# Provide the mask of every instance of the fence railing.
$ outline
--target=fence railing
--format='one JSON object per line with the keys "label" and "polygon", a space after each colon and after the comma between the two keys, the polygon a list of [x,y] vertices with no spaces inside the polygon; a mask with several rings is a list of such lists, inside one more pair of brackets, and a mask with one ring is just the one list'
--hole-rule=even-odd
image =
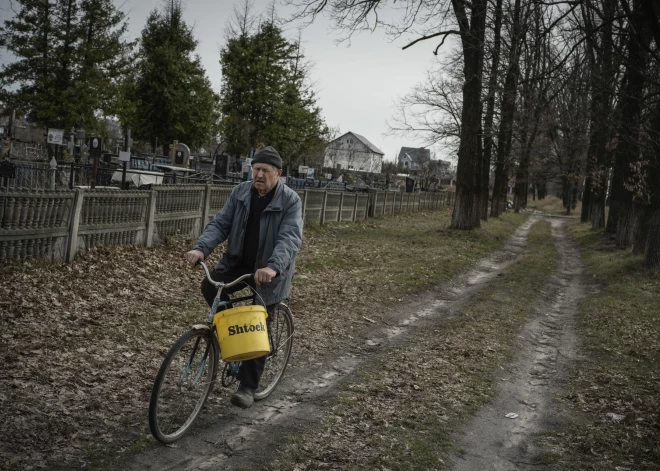
{"label": "fence railing", "polygon": [[[198,237],[208,222],[225,205],[233,186],[210,185],[158,185],[149,190],[121,191],[108,189],[42,190],[38,191],[20,190],[0,191],[0,263],[37,257],[53,261],[72,261],[77,254],[101,245],[124,244],[152,246],[173,235],[182,234],[192,238]],[[400,212],[439,208],[453,204],[453,193],[418,193],[414,194],[391,192],[355,193],[319,190],[301,190],[297,190],[302,200],[304,221],[323,224],[334,221],[354,222],[362,219]]]}
{"label": "fence railing", "polygon": [[[63,190],[81,186],[87,187],[91,185],[93,178],[92,164],[71,163],[67,164],[59,164],[52,170],[49,164],[37,162],[12,162],[15,166],[15,176],[11,178],[0,178],[0,187],[5,190],[15,191],[28,190]],[[96,175],[95,186],[106,186],[119,187],[120,183],[111,179],[114,174],[120,168],[103,163],[98,166]]]}

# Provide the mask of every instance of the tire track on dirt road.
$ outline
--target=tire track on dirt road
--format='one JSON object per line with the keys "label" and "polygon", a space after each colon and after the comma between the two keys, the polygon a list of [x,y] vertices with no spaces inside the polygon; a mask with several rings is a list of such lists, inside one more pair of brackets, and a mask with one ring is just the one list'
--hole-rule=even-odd
{"label": "tire track on dirt road", "polygon": [[[535,460],[541,451],[534,446],[533,435],[544,430],[544,425],[552,421],[555,412],[552,400],[564,361],[575,357],[576,341],[573,325],[578,303],[585,293],[581,277],[582,267],[578,252],[564,230],[565,219],[548,218],[552,225],[552,235],[560,256],[557,268],[542,291],[543,297],[534,317],[525,324],[520,335],[520,346],[513,363],[506,368],[497,385],[497,394],[463,429],[454,445],[465,453],[454,458],[454,471],[467,471],[484,470],[503,471],[538,470],[541,463]],[[506,418],[509,413],[517,414],[516,418]]]}
{"label": "tire track on dirt road", "polygon": [[[509,239],[504,247],[483,260],[472,269],[458,276],[442,287],[410,298],[385,315],[385,327],[374,326],[363,338],[355,339],[356,344],[362,343],[368,347],[348,352],[331,361],[313,365],[305,364],[303,359],[293,358],[294,367],[287,371],[285,379],[271,397],[247,410],[234,409],[217,420],[207,418],[192,430],[190,434],[171,446],[151,445],[147,449],[124,460],[113,469],[141,471],[146,469],[171,471],[214,470],[233,470],[265,463],[274,455],[278,444],[283,437],[299,433],[307,426],[320,421],[332,392],[342,383],[351,381],[351,373],[364,366],[385,347],[413,341],[413,332],[431,321],[458,315],[467,302],[488,283],[504,273],[526,249],[529,231],[538,218],[530,217]],[[219,394],[216,389],[211,396]]]}

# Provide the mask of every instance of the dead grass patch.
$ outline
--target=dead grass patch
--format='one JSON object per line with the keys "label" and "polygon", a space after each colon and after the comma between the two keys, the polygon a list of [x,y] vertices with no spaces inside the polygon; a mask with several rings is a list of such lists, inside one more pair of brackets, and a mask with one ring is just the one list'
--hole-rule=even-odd
{"label": "dead grass patch", "polygon": [[432,328],[417,329],[415,342],[384,352],[359,373],[335,396],[335,401],[320,426],[287,445],[271,468],[278,470],[311,470],[315,469],[352,470],[395,469],[400,470],[441,469],[447,466],[450,433],[459,425],[460,421],[483,405],[494,392],[498,367],[511,359],[520,329],[534,309],[534,300],[540,297],[540,289],[554,270],[558,255],[551,238],[549,223],[540,222],[531,229],[529,249],[504,277],[500,277],[478,294],[459,316],[452,319],[439,320]]}
{"label": "dead grass patch", "polygon": [[[549,196],[541,200],[535,200],[528,199],[527,208],[531,210],[536,210],[544,213],[558,215],[566,215],[566,210],[563,206],[562,200],[554,196]],[[571,209],[571,216],[579,216],[581,212],[582,204],[579,200],[575,209]]]}
{"label": "dead grass patch", "polygon": [[658,470],[660,466],[660,276],[641,268],[641,258],[617,249],[599,232],[593,231],[585,225],[574,224],[571,234],[580,245],[585,265],[586,279],[593,282],[591,293],[580,304],[578,314],[578,331],[585,357],[573,366],[568,385],[560,398],[564,418],[557,429],[543,439],[547,447],[558,457],[557,469],[568,470]]}
{"label": "dead grass patch", "polygon": [[[146,422],[149,397],[155,375],[167,350],[191,324],[205,320],[208,311],[199,291],[200,271],[187,268],[181,258],[192,243],[174,239],[170,244],[151,248],[119,246],[94,249],[70,264],[48,264],[37,261],[16,263],[0,268],[0,398],[0,469],[101,469],[121,455],[152,445]],[[292,305],[297,329],[293,365],[304,367],[340,350],[354,348],[350,329],[363,315],[378,320],[385,305],[400,302],[405,296],[451,278],[500,246],[526,216],[509,214],[487,223],[483,229],[470,232],[448,232],[449,210],[403,214],[356,223],[307,227],[294,286]],[[208,416],[217,418],[227,403],[216,390],[207,402]],[[200,428],[206,419],[200,416]]]}

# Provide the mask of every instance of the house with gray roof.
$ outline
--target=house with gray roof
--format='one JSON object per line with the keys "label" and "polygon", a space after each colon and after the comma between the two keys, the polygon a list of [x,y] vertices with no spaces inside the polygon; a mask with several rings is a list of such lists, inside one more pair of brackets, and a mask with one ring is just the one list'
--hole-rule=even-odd
{"label": "house with gray roof", "polygon": [[381,173],[384,153],[363,136],[353,132],[348,132],[343,135],[331,141],[326,149],[323,166],[327,168],[331,168],[351,171],[373,173]]}
{"label": "house with gray roof", "polygon": [[413,173],[421,171],[425,163],[431,161],[431,154],[430,150],[422,147],[418,148],[408,147],[402,147],[398,157],[398,162],[406,169]]}

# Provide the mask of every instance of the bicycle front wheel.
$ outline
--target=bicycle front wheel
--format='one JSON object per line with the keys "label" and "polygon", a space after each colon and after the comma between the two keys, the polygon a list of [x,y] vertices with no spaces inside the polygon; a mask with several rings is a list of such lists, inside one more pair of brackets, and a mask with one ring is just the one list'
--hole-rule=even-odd
{"label": "bicycle front wheel", "polygon": [[188,431],[200,412],[213,386],[218,365],[218,344],[212,337],[212,329],[194,329],[183,334],[168,352],[157,375],[152,391],[149,408],[149,424],[152,435],[158,440],[164,443],[171,443],[179,439]]}
{"label": "bicycle front wheel", "polygon": [[269,312],[268,329],[268,333],[271,346],[271,352],[267,357],[264,370],[260,380],[259,386],[255,393],[254,399],[258,401],[264,399],[270,395],[281,380],[290,358],[293,342],[294,327],[293,322],[293,317],[288,307],[285,304],[281,303],[274,308],[272,313]]}

